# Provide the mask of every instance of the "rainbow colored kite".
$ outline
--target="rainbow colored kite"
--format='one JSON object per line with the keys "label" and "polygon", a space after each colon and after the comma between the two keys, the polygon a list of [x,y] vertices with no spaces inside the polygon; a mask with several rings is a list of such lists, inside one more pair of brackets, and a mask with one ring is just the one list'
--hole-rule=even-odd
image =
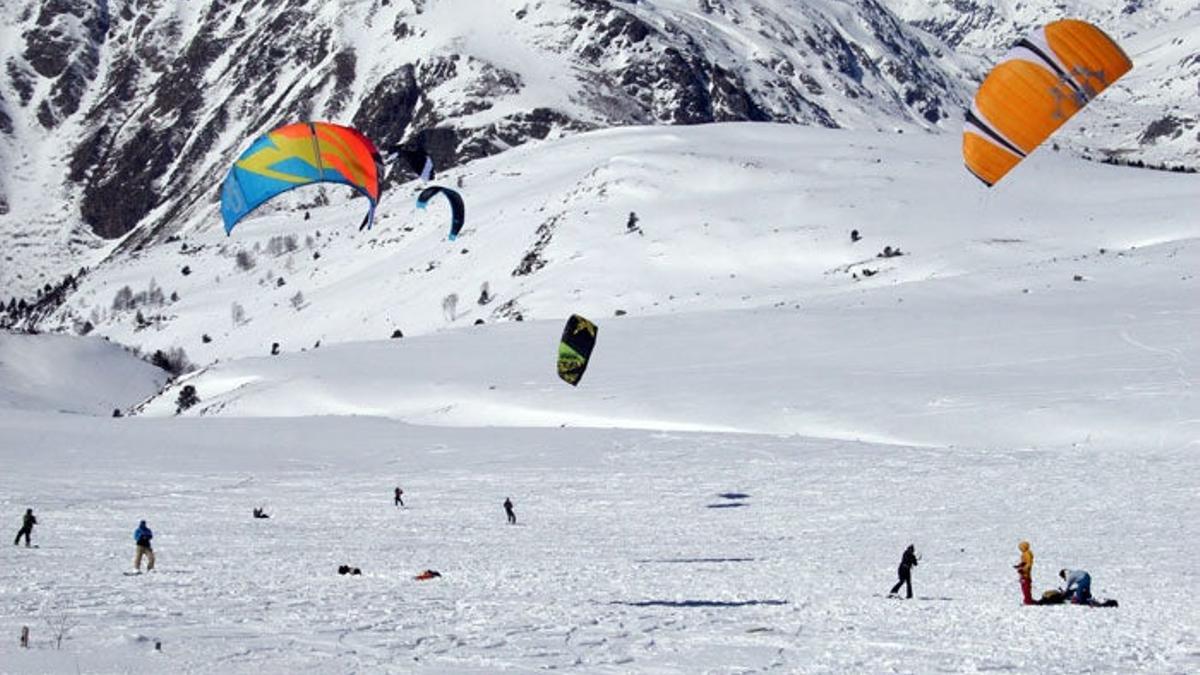
{"label": "rainbow colored kite", "polygon": [[374,144],[360,132],[352,128],[324,122],[303,122],[280,127],[258,138],[236,161],[224,180],[221,192],[221,210],[227,235],[242,218],[277,195],[295,188],[319,182],[331,182],[351,186],[368,198],[371,207],[360,228],[371,226],[380,194],[379,179],[382,172],[382,160]]}

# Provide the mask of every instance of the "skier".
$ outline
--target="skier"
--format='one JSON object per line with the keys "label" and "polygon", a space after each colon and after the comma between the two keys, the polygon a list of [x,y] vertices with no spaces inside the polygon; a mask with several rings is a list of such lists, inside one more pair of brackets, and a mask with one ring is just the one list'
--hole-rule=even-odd
{"label": "skier", "polygon": [[31,546],[30,539],[32,529],[35,524],[37,524],[37,520],[33,513],[31,508],[28,508],[23,517],[23,522],[22,526],[18,531],[13,545],[17,545],[23,535],[25,539],[25,547],[29,548]]}
{"label": "skier", "polygon": [[852,243],[858,242],[862,237],[857,229],[851,229],[850,236]]}
{"label": "skier", "polygon": [[1023,601],[1025,605],[1031,605],[1036,604],[1031,594],[1032,577],[1031,574],[1034,556],[1028,541],[1021,541],[1018,546],[1021,553],[1020,561],[1013,567],[1018,571],[1021,589],[1023,596]]}
{"label": "skier", "polygon": [[256,519],[269,519],[269,515],[265,511],[265,507],[257,507],[253,509],[253,517]]}
{"label": "skier", "polygon": [[897,583],[891,590],[890,595],[898,595],[898,592],[902,585],[906,585],[906,597],[911,600],[913,596],[911,581],[911,568],[917,565],[919,560],[915,553],[915,546],[911,544],[904,551],[898,570],[899,579]]}
{"label": "skier", "polygon": [[1090,590],[1091,578],[1088,572],[1081,570],[1073,570],[1061,569],[1059,573],[1060,578],[1065,580],[1067,584],[1064,593],[1071,596],[1071,602],[1074,604],[1089,604],[1092,598]]}
{"label": "skier", "polygon": [[152,548],[151,541],[153,537],[153,533],[147,525],[145,520],[141,520],[133,535],[136,542],[135,566],[135,570],[141,573],[141,561],[143,557],[147,557],[147,571],[153,571],[155,564],[155,556]]}
{"label": "skier", "polygon": [[513,504],[510,498],[506,498],[503,505],[507,516],[507,522],[511,525],[515,525],[517,521],[513,508]]}
{"label": "skier", "polygon": [[394,491],[394,506],[403,507],[404,503],[402,499],[403,491],[398,485]]}

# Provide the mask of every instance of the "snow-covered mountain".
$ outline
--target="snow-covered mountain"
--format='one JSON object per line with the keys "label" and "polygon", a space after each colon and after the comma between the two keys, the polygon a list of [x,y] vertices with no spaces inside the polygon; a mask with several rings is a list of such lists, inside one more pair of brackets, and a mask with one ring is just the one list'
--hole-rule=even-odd
{"label": "snow-covered mountain", "polygon": [[1135,68],[1054,137],[1059,145],[1096,158],[1112,158],[1200,168],[1200,4],[1190,0],[887,0],[885,4],[908,22],[936,36],[966,59],[976,59],[976,68],[984,70],[1012,44],[1037,26],[1062,18],[1079,18],[1094,22],[1120,43],[1133,60]]}
{"label": "snow-covered mountain", "polygon": [[[1050,150],[1030,157],[1007,182],[990,192],[962,170],[953,135],[902,134],[743,123],[670,128],[648,127],[599,131],[522,147],[448,171],[443,179],[460,187],[468,202],[466,227],[456,242],[446,241],[450,209],[441,201],[422,212],[413,207],[413,185],[398,186],[381,202],[374,231],[359,232],[360,200],[339,200],[329,206],[301,209],[283,205],[248,218],[227,238],[221,228],[201,223],[172,242],[115,260],[85,278],[63,307],[41,327],[96,332],[149,353],[183,348],[195,364],[269,353],[274,342],[285,354],[341,342],[386,339],[397,330],[409,336],[512,320],[561,319],[576,311],[600,320],[622,312],[636,316],[764,307],[806,308],[823,299],[855,305],[868,289],[938,285],[946,278],[987,278],[1016,292],[1043,284],[1072,286],[1074,274],[1108,276],[1125,258],[1096,257],[1099,250],[1120,251],[1154,242],[1189,241],[1200,235],[1190,207],[1200,198],[1200,179],[1194,176],[1103,166]],[[885,246],[899,247],[906,256],[878,259]],[[859,229],[863,242],[850,242],[850,230]]]}
{"label": "snow-covered mountain", "polygon": [[[461,239],[447,243],[444,206],[418,216],[406,185],[385,201],[376,231],[359,235],[360,202],[264,213],[243,221],[230,240],[212,226],[119,259],[84,278],[57,322],[97,309],[97,331],[148,349],[182,345],[204,366],[121,418],[68,413],[80,399],[131,405],[157,382],[143,362],[92,338],[19,334],[0,341],[0,510],[14,527],[25,507],[36,510],[35,548],[0,546],[0,635],[32,627],[31,649],[0,639],[0,663],[17,672],[572,672],[1192,672],[1198,657],[1193,589],[1197,583],[1200,400],[1196,398],[1200,177],[1101,165],[1051,150],[1034,155],[993,191],[960,170],[954,136],[801,128],[793,125],[724,124],[604,130],[522,147],[448,172],[472,199]],[[1120,608],[1023,606],[1013,565],[1022,539],[1034,543],[1033,594],[1059,586],[1058,568],[1088,569],[1096,596],[1119,599]],[[578,388],[557,379],[554,358],[564,316],[577,310],[600,325],[590,366]],[[155,529],[156,571],[130,575],[131,529],[143,518]],[[922,555],[911,601],[887,598],[901,550],[911,542]],[[515,501],[518,524],[506,526],[501,503]],[[177,415],[187,385],[200,401]]]}
{"label": "snow-covered mountain", "polygon": [[358,125],[383,147],[406,140],[424,143],[443,167],[530,141],[614,125],[766,120],[832,127],[928,129],[951,125],[964,98],[957,60],[925,34],[904,24],[876,0],[825,0],[799,3],[762,0],[619,2],[604,0],[358,0],[278,0],[207,3],[166,1],[4,0],[0,28],[3,71],[0,84],[0,193],[0,285],[21,295],[109,252],[112,241],[138,228],[124,249],[137,249],[211,215],[218,183],[230,160],[252,137],[287,120],[316,117]]}

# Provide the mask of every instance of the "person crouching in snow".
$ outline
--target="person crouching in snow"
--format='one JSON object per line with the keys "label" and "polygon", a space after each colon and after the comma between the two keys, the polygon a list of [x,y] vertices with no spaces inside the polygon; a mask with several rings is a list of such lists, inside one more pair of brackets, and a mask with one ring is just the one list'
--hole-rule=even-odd
{"label": "person crouching in snow", "polygon": [[151,541],[153,537],[153,533],[147,525],[145,520],[141,520],[133,535],[137,546],[135,557],[135,568],[139,573],[141,570],[141,561],[143,557],[147,557],[147,571],[153,571],[155,564],[155,556],[152,548]]}
{"label": "person crouching in snow", "polygon": [[1063,592],[1070,596],[1072,604],[1086,604],[1090,602],[1092,598],[1090,590],[1091,578],[1088,572],[1081,570],[1072,570],[1062,569],[1059,574],[1060,578],[1064,579],[1067,585]]}
{"label": "person crouching in snow", "polygon": [[1021,541],[1018,548],[1021,552],[1021,556],[1020,561],[1013,567],[1018,571],[1024,604],[1029,605],[1036,604],[1032,597],[1031,591],[1032,581],[1031,573],[1034,557],[1028,541]]}
{"label": "person crouching in snow", "polygon": [[899,590],[902,585],[906,585],[906,597],[911,600],[913,596],[911,580],[911,568],[918,565],[918,558],[915,553],[915,546],[911,544],[904,551],[898,570],[899,579],[895,586],[891,589],[890,595],[897,595]]}

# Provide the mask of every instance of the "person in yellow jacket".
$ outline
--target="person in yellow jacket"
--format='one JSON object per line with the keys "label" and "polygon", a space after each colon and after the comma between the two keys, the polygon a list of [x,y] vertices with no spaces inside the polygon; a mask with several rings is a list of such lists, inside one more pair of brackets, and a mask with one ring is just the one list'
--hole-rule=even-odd
{"label": "person in yellow jacket", "polygon": [[1028,541],[1021,541],[1018,547],[1021,553],[1020,561],[1013,567],[1018,571],[1024,604],[1029,605],[1035,604],[1031,594],[1032,578],[1031,574],[1034,556]]}

